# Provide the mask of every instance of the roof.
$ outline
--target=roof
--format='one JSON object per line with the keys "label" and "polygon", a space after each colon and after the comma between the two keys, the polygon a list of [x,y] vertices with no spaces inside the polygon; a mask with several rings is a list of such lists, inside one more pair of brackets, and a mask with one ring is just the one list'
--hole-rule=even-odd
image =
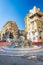
{"label": "roof", "polygon": [[[34,5],[33,9],[31,9],[27,15],[29,17],[34,16],[32,15],[38,14],[42,16],[43,16],[43,12],[39,11],[41,10],[35,6]],[[25,16],[25,18],[26,18],[26,17]]]}
{"label": "roof", "polygon": [[9,23],[12,23],[17,24],[13,21],[8,21],[3,27]]}

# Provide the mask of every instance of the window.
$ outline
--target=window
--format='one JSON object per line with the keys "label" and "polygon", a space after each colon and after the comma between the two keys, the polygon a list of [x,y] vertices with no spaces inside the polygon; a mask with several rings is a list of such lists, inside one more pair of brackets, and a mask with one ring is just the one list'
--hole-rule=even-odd
{"label": "window", "polygon": [[35,21],[31,22],[32,28],[33,30],[34,28],[34,22]]}
{"label": "window", "polygon": [[33,40],[35,40],[35,37],[33,37]]}
{"label": "window", "polygon": [[28,27],[29,31],[30,29],[30,24]]}

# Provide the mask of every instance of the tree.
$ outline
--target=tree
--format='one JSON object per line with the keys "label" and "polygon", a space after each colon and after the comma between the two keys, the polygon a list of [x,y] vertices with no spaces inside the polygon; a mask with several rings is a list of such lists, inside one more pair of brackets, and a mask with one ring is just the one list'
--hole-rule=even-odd
{"label": "tree", "polygon": [[18,33],[18,39],[20,36],[20,30],[18,30],[17,35]]}
{"label": "tree", "polygon": [[10,32],[9,37],[11,39],[13,39],[14,38],[13,33]]}

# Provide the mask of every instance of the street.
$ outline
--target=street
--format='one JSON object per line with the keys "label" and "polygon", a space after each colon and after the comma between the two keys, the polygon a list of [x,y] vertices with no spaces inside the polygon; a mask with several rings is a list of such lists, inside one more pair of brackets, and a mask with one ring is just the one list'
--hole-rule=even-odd
{"label": "street", "polygon": [[4,47],[6,48],[2,47],[4,48],[0,48],[1,49],[0,52],[0,65],[43,65],[43,47],[41,48],[38,47],[37,49],[35,48],[31,49],[33,48],[21,48],[23,49],[19,48],[17,49],[18,48],[11,49]]}

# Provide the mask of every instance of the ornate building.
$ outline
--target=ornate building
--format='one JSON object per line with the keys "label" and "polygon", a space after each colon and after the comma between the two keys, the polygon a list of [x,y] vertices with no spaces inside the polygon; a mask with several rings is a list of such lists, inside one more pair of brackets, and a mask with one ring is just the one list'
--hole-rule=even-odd
{"label": "ornate building", "polygon": [[27,38],[30,39],[35,42],[38,41],[39,38],[43,38],[43,11],[42,13],[38,7],[37,9],[35,5],[32,10],[30,10],[28,14],[26,16],[24,20],[25,20],[25,32],[27,32]]}
{"label": "ornate building", "polygon": [[1,31],[0,33],[0,41],[1,39]]}
{"label": "ornate building", "polygon": [[3,27],[1,31],[1,39],[4,38],[6,39],[9,38],[9,34],[12,33],[15,39],[17,35],[16,33],[18,32],[18,27],[15,22],[11,21],[8,21]]}

